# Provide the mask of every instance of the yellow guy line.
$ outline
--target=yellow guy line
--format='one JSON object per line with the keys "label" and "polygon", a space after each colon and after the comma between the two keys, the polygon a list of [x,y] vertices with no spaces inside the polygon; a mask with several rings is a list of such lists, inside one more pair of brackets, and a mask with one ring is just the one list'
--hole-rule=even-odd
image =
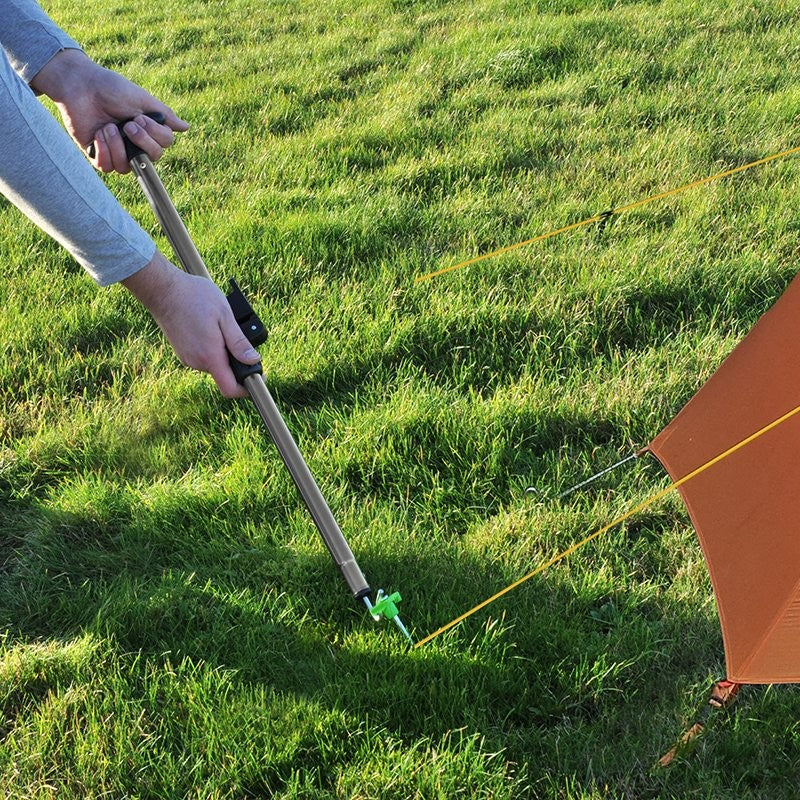
{"label": "yellow guy line", "polygon": [[609,530],[660,499],[673,490],[678,488],[687,482],[800,412],[800,405],[790,411],[710,460],[634,507],[624,514],[580,541],[545,562],[529,573],[452,621],[416,643],[413,647],[418,648],[445,632],[478,611],[571,554]]}
{"label": "yellow guy line", "polygon": [[503,247],[493,251],[432,272],[415,278],[413,282],[418,283],[500,255],[555,236],[562,233],[597,222],[614,214],[618,214],[646,204],[713,181],[720,179],[792,154],[800,152],[799,146],[692,182],[677,188],[669,190],[593,216],[583,220],[514,244]]}

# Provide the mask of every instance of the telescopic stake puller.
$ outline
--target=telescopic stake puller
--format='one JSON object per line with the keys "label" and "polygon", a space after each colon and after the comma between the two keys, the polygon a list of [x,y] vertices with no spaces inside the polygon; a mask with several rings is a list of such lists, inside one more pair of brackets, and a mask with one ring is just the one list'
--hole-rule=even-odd
{"label": "telescopic stake puller", "polygon": [[[260,363],[253,365],[244,364],[229,356],[236,379],[245,386],[282,458],[328,549],[355,598],[362,600],[374,619],[392,619],[408,640],[414,642],[397,614],[396,601],[401,600],[398,592],[386,598],[380,590],[374,606],[370,598],[371,590],[347,542],[331,512],[263,379]],[[163,230],[184,270],[191,274],[212,279],[186,228],[147,155],[125,138],[128,160]],[[264,327],[235,282],[230,280],[231,291],[226,297],[245,336],[255,347],[267,340]]]}

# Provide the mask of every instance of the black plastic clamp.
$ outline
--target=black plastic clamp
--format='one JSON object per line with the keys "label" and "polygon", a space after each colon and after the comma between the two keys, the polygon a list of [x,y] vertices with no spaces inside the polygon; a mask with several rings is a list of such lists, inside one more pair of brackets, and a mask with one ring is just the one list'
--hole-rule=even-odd
{"label": "black plastic clamp", "polygon": [[[237,284],[234,279],[229,279],[230,290],[226,297],[237,323],[245,336],[254,347],[264,343],[267,338],[267,333],[264,325]],[[240,362],[228,354],[231,367],[238,382],[243,383],[245,378],[254,374],[261,374],[262,370],[260,362],[251,365]]]}

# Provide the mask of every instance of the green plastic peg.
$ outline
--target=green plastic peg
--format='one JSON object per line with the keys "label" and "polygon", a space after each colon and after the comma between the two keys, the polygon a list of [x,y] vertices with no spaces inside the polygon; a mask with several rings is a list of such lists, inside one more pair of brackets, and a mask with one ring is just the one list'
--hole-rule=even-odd
{"label": "green plastic peg", "polygon": [[378,602],[372,607],[371,611],[374,616],[382,616],[389,620],[393,620],[399,614],[399,610],[396,604],[402,600],[402,598],[399,592],[395,592],[390,595],[378,598]]}

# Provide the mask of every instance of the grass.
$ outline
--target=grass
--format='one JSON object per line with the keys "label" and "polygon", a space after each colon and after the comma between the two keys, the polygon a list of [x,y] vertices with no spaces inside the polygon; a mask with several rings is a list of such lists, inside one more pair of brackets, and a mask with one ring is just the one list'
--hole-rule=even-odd
{"label": "grass", "polygon": [[[667,423],[778,296],[796,271],[798,231],[797,158],[776,162],[422,284],[416,276],[795,145],[800,96],[792,70],[800,47],[796,9],[785,3],[447,1],[388,0],[119,2],[90,13],[65,0],[51,0],[45,6],[95,57],[153,90],[193,124],[162,162],[160,173],[217,280],[235,275],[269,325],[265,377],[369,580],[403,594],[402,616],[419,639],[665,485],[657,465],[645,462],[563,502],[534,502],[523,491],[529,484],[554,493],[647,442]],[[99,291],[66,255],[3,204],[0,219],[5,275],[0,287],[0,624],[0,792],[7,798],[689,798],[795,797],[800,697],[794,687],[749,687],[691,753],[669,770],[654,769],[724,669],[721,637],[707,571],[686,514],[677,497],[666,499],[422,649],[408,652],[394,630],[373,625],[349,597],[252,407],[219,399],[208,378],[182,370],[145,313],[119,288]],[[134,180],[113,176],[108,182],[132,214],[159,235]]]}

